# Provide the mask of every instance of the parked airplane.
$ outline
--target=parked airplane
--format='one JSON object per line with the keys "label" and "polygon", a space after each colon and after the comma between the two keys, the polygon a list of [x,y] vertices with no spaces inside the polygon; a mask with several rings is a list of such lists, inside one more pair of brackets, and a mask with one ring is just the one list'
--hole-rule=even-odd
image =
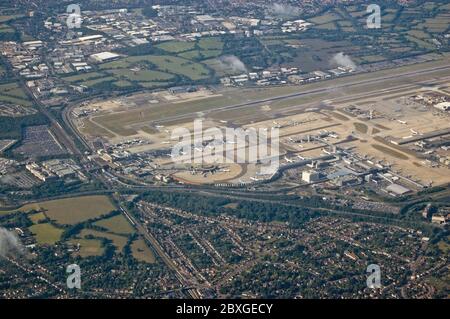
{"label": "parked airplane", "polygon": [[287,162],[289,163],[293,163],[294,161],[288,158],[287,157],[286,155],[285,157],[284,157]]}

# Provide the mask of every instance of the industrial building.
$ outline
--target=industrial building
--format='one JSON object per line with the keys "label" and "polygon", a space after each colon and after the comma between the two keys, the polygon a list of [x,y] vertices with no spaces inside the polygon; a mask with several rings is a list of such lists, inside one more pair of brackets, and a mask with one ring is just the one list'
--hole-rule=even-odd
{"label": "industrial building", "polygon": [[312,170],[308,170],[310,171],[303,171],[302,174],[302,179],[304,182],[311,183],[319,181],[321,178],[321,176],[319,172]]}
{"label": "industrial building", "polygon": [[394,183],[385,188],[388,192],[396,196],[399,196],[404,195],[410,192],[411,192],[411,190],[401,185],[397,184]]}
{"label": "industrial building", "polygon": [[120,55],[110,52],[100,52],[102,53],[92,54],[90,57],[92,60],[98,63],[100,63],[109,62],[114,60],[120,58]]}

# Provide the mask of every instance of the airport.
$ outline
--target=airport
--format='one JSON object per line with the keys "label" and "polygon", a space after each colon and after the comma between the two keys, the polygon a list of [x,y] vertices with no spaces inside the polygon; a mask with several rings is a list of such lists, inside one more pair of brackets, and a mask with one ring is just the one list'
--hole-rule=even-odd
{"label": "airport", "polygon": [[[297,179],[287,181],[286,176],[281,179],[285,185],[320,184],[324,183],[341,186],[366,184],[379,192],[396,196],[433,186],[444,185],[450,182],[448,174],[448,111],[443,107],[449,99],[448,65],[429,62],[412,66],[399,68],[393,78],[387,70],[361,75],[355,75],[349,80],[343,78],[302,85],[267,89],[247,88],[238,90],[227,88],[199,87],[194,90],[172,90],[137,94],[110,100],[101,100],[82,104],[71,109],[71,121],[85,141],[92,146],[92,152],[108,162],[110,171],[124,178],[141,179],[131,172],[129,162],[133,161],[136,172],[146,171],[142,184],[153,183],[154,176],[167,176],[169,180],[176,183],[233,187],[247,187],[257,184],[268,184],[279,179],[282,173],[261,175],[257,163],[227,163],[207,169],[213,163],[193,163],[189,165],[176,165],[170,155],[175,143],[170,134],[180,128],[193,129],[195,121],[201,120],[204,132],[214,127],[224,131],[227,127],[247,129],[254,128],[264,132],[279,130],[280,140],[279,151],[280,171],[299,171]],[[188,151],[201,154],[214,146],[207,143],[197,143],[194,136],[194,143]],[[234,143],[223,138],[217,146],[239,149]],[[305,181],[301,177],[305,170],[318,171]],[[365,168],[366,174],[361,175],[360,168]],[[353,172],[342,174],[344,168]]]}

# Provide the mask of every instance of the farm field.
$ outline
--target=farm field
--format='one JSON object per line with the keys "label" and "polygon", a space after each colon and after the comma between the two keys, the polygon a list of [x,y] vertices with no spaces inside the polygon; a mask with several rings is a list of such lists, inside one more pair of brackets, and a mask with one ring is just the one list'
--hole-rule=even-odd
{"label": "farm field", "polygon": [[138,64],[149,64],[149,68],[152,64],[160,71],[176,75],[180,75],[188,78],[191,80],[196,80],[207,79],[210,75],[209,70],[201,64],[185,59],[173,56],[149,55],[142,56],[132,56],[116,61],[105,63],[100,65],[100,69],[104,70],[119,69],[129,69]]}
{"label": "farm field", "polygon": [[43,212],[41,212],[37,213],[28,215],[28,218],[35,224],[36,224],[46,219],[47,218]]}
{"label": "farm field", "polygon": [[[125,217],[120,214],[107,216],[116,208],[107,196],[85,196],[44,202],[26,205],[16,210],[8,211],[0,211],[0,216],[13,214],[19,211],[27,214],[27,218],[34,224],[28,228],[39,245],[53,245],[60,242],[64,232],[70,230],[72,226],[87,222],[86,227],[67,237],[62,243],[75,247],[73,254],[85,258],[95,256],[101,256],[105,251],[105,245],[104,240],[110,241],[115,248],[116,253],[121,253],[128,242],[129,236],[134,235],[136,231]],[[148,263],[155,263],[155,257],[152,251],[147,245],[143,239],[137,239],[130,244],[130,251],[137,260]]]}
{"label": "farm field", "polygon": [[99,256],[103,255],[105,249],[102,247],[102,243],[100,240],[96,239],[85,239],[75,238],[68,241],[68,243],[75,246],[79,246],[79,251],[78,251],[74,254],[84,258],[88,257]]}
{"label": "farm field", "polygon": [[150,248],[149,248],[144,239],[140,238],[138,239],[133,241],[131,245],[131,251],[134,258],[139,261],[149,263],[155,263],[156,259],[154,254]]}
{"label": "farm field", "polygon": [[108,231],[117,234],[123,235],[127,235],[135,233],[135,231],[126,218],[122,215],[117,215],[112,217],[95,222],[94,225],[99,226],[106,229]]}
{"label": "farm field", "polygon": [[59,225],[73,225],[108,214],[115,209],[115,207],[107,196],[86,196],[49,201],[26,205],[16,210],[17,211],[28,212],[32,210],[43,212],[47,217]]}
{"label": "farm field", "polygon": [[28,107],[32,105],[32,103],[23,89],[20,88],[17,84],[18,83],[9,83],[5,84],[0,84],[0,102],[15,104],[23,106]]}
{"label": "farm field", "polygon": [[93,239],[91,237],[98,239],[99,238],[103,238],[111,241],[112,243],[116,248],[116,252],[122,252],[122,251],[125,246],[127,242],[127,237],[110,233],[98,231],[90,229],[84,229],[80,232],[79,236],[80,238],[91,239]]}
{"label": "farm field", "polygon": [[165,51],[172,53],[178,53],[187,51],[191,50],[195,48],[196,44],[195,42],[172,41],[169,41],[157,45],[156,47]]}
{"label": "farm field", "polygon": [[64,230],[56,227],[54,225],[47,223],[44,223],[40,224],[36,224],[30,227],[29,228],[29,229],[35,236],[37,243],[41,245],[47,244],[48,245],[52,245],[59,241]]}
{"label": "farm field", "polygon": [[117,78],[123,78],[127,80],[133,81],[144,82],[158,82],[158,81],[162,82],[170,80],[174,78],[174,76],[170,74],[158,71],[144,70],[136,70],[136,71],[125,69],[114,69],[112,70],[108,70],[107,72],[113,75]]}

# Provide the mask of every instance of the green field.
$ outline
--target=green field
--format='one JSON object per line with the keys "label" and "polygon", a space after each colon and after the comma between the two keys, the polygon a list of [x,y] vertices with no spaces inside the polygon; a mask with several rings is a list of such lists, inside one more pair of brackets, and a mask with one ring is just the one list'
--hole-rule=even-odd
{"label": "green field", "polygon": [[220,56],[222,52],[221,50],[194,50],[185,52],[179,54],[179,56],[186,59],[190,59],[201,60],[213,58]]}
{"label": "green field", "polygon": [[203,38],[198,41],[198,47],[203,50],[218,50],[222,51],[224,46],[224,44],[220,38],[214,37],[210,37],[208,38]]}
{"label": "green field", "polygon": [[148,64],[149,69],[153,65],[160,71],[177,75],[181,75],[193,80],[199,80],[209,78],[209,70],[201,64],[177,57],[172,56],[150,55],[145,55],[143,56],[132,56],[116,61],[101,64],[99,67],[104,70],[110,70],[126,68],[130,69],[135,65],[139,65]]}
{"label": "green field", "polygon": [[79,235],[81,238],[90,239],[89,237],[99,238],[101,239],[102,238],[110,240],[115,247],[117,252],[122,252],[122,251],[125,246],[127,242],[127,237],[113,234],[105,232],[98,231],[90,229],[83,229],[80,233]]}
{"label": "green field", "polygon": [[89,73],[85,73],[78,75],[77,75],[65,77],[62,79],[69,82],[78,82],[90,80],[104,77],[104,74],[97,72],[91,72]]}
{"label": "green field", "polygon": [[104,251],[104,248],[102,247],[102,243],[100,240],[96,239],[81,239],[75,238],[77,239],[72,239],[67,242],[75,246],[79,246],[79,250],[76,254],[83,258],[95,256],[99,256],[103,255]]}
{"label": "green field", "polygon": [[165,51],[172,53],[178,53],[191,50],[195,47],[196,43],[194,42],[173,41],[169,41],[157,45],[156,47]]}
{"label": "green field", "polygon": [[131,251],[134,258],[139,261],[147,263],[155,263],[156,259],[154,254],[143,239],[139,239],[134,241],[133,241],[131,245]]}
{"label": "green field", "polygon": [[134,84],[130,82],[125,80],[118,80],[120,81],[116,81],[112,83],[115,87],[122,88],[132,87],[133,85]]}
{"label": "green field", "polygon": [[94,225],[99,226],[106,229],[108,231],[116,234],[123,235],[127,235],[135,233],[134,229],[128,221],[123,215],[117,215],[112,217],[95,222]]}
{"label": "green field", "polygon": [[115,209],[115,207],[107,196],[97,196],[76,197],[25,205],[15,211],[19,211],[28,212],[32,210],[42,212],[53,221],[60,225],[73,225],[108,214]]}
{"label": "green field", "polygon": [[147,82],[162,82],[170,80],[174,78],[174,76],[170,74],[158,71],[148,70],[144,70],[134,71],[126,69],[115,69],[111,70],[106,71],[118,78],[123,78],[130,81]]}
{"label": "green field", "polygon": [[30,100],[24,90],[16,83],[6,83],[8,84],[4,84],[0,85],[0,102],[2,102],[21,105],[27,107],[32,105],[31,101]]}
{"label": "green field", "polygon": [[41,221],[45,220],[47,218],[44,213],[41,212],[33,214],[29,215],[28,214],[28,218],[35,224],[39,223]]}
{"label": "green field", "polygon": [[144,83],[139,83],[140,86],[147,89],[154,89],[169,86],[170,84],[170,82],[142,82]]}
{"label": "green field", "polygon": [[109,77],[108,76],[104,77],[92,80],[82,82],[81,84],[86,86],[88,87],[92,87],[99,84],[104,83],[111,82],[117,80],[113,77]]}
{"label": "green field", "polygon": [[44,224],[36,224],[30,227],[29,228],[29,229],[33,234],[35,237],[38,244],[45,244],[52,245],[59,241],[63,232],[63,230],[56,227],[51,224],[47,223],[42,223]]}

